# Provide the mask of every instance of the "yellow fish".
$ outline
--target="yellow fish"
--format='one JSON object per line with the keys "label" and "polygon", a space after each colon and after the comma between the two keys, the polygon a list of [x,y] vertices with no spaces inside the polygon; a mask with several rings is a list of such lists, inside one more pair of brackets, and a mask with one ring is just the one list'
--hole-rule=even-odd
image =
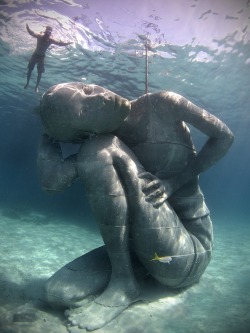
{"label": "yellow fish", "polygon": [[152,260],[151,258],[151,261],[159,261],[163,263],[168,263],[168,264],[172,261],[172,257],[171,256],[167,256],[159,257],[155,252],[155,256]]}

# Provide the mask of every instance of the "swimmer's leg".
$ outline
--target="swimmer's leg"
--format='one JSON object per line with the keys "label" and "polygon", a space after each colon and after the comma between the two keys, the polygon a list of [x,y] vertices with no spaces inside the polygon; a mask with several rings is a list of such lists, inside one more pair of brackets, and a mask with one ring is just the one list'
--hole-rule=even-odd
{"label": "swimmer's leg", "polygon": [[32,72],[32,69],[29,69],[27,73],[27,82],[25,86],[24,85],[24,89],[26,89],[28,87]]}
{"label": "swimmer's leg", "polygon": [[28,87],[32,72],[34,68],[37,61],[36,58],[35,54],[33,52],[33,54],[28,64],[27,80],[27,82],[25,86],[24,85],[24,89],[26,89]]}
{"label": "swimmer's leg", "polygon": [[36,84],[35,89],[36,92],[38,92],[38,88],[42,75],[42,73],[40,72],[38,72]]}
{"label": "swimmer's leg", "polygon": [[36,84],[35,89],[36,92],[38,92],[38,86],[39,86],[42,75],[42,74],[45,70],[44,65],[44,57],[39,57],[38,61],[37,62],[37,72],[38,72]]}

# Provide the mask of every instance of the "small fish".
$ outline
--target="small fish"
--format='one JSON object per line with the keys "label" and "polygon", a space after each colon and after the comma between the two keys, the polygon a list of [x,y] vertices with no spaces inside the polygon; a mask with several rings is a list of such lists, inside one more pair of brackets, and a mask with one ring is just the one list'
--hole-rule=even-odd
{"label": "small fish", "polygon": [[151,261],[159,261],[163,263],[167,263],[170,264],[171,260],[172,262],[172,258],[171,256],[167,256],[159,257],[155,252],[155,256],[152,260],[151,258]]}

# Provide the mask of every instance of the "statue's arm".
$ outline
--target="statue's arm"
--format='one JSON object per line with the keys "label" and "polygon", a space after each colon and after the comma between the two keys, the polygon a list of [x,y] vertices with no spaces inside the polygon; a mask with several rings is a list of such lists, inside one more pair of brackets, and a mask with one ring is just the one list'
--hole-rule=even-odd
{"label": "statue's arm", "polygon": [[174,99],[174,108],[173,108],[175,115],[177,121],[183,121],[193,126],[203,133],[208,136],[208,138],[204,145],[195,157],[189,161],[183,171],[172,182],[176,184],[175,187],[180,187],[191,179],[203,172],[213,165],[223,157],[231,146],[234,140],[234,136],[230,129],[220,120],[205,110],[200,108],[185,98],[177,94],[171,93],[172,94],[171,98]]}
{"label": "statue's arm", "polygon": [[71,186],[74,181],[79,177],[77,172],[76,161],[77,155],[72,155],[65,159],[63,159],[60,144],[44,134],[41,140],[38,152],[37,162],[40,180],[43,189],[49,192],[55,192],[62,191]]}

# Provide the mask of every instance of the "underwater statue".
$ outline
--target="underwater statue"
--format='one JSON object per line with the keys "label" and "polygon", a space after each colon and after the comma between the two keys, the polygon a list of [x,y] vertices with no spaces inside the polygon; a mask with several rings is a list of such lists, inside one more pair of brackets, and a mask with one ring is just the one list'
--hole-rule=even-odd
{"label": "underwater statue", "polygon": [[[195,105],[185,98],[175,93],[166,91],[146,94],[131,102],[106,89],[96,85],[88,85],[78,82],[54,85],[42,97],[40,111],[44,132],[38,152],[38,167],[43,189],[50,192],[64,191],[77,179],[82,181],[88,199],[98,224],[105,245],[81,256],[63,267],[48,280],[46,286],[46,298],[53,307],[74,308],[66,311],[71,327],[85,328],[91,331],[102,327],[121,313],[132,303],[139,299],[140,293],[139,272],[145,271],[161,284],[170,288],[182,288],[198,282],[210,261],[213,241],[213,233],[210,215],[198,183],[198,176],[214,164],[226,154],[233,141],[233,134],[225,124],[213,115]],[[190,124],[209,137],[197,154],[186,124]],[[78,153],[63,159],[59,142],[81,143]]]}

